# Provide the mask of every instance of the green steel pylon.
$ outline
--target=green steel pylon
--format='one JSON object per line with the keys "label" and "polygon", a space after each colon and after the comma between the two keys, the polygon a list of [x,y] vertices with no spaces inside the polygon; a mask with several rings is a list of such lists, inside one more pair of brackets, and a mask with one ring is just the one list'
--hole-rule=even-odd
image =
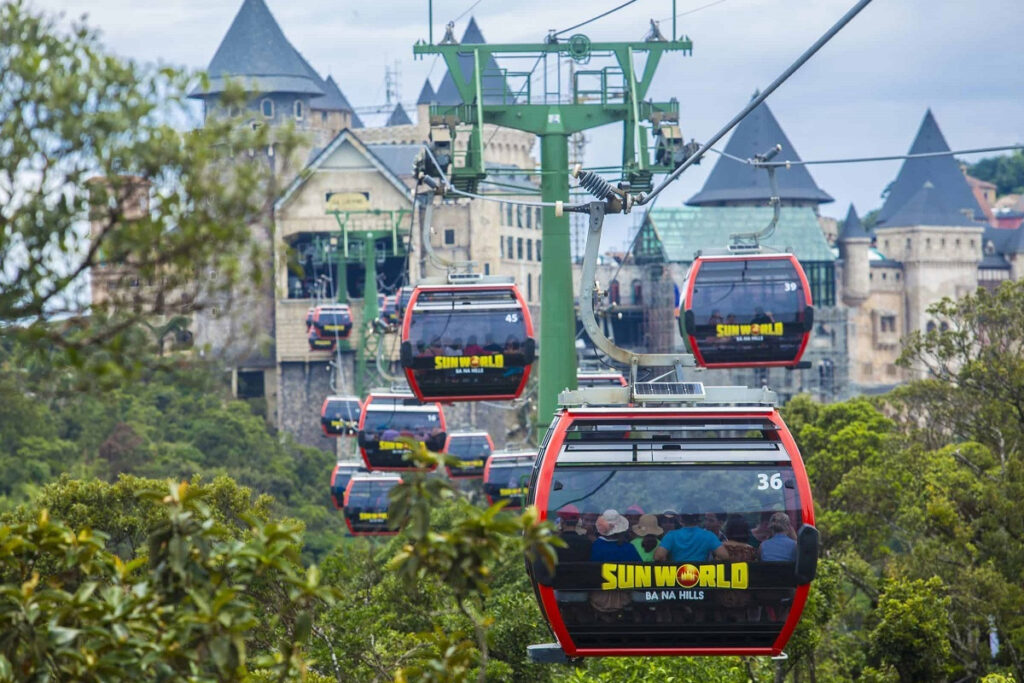
{"label": "green steel pylon", "polygon": [[[661,125],[678,121],[678,101],[656,102],[644,101],[662,54],[672,51],[692,53],[692,43],[688,38],[676,39],[673,21],[673,39],[667,40],[656,31],[645,41],[592,43],[583,33],[571,36],[567,41],[536,44],[456,44],[446,38],[445,44],[416,43],[414,55],[439,54],[444,58],[464,105],[431,107],[431,126],[452,130],[463,123],[472,126],[465,157],[453,165],[453,183],[459,188],[459,179],[484,177],[482,124],[487,123],[529,132],[540,136],[541,164],[541,197],[544,202],[564,201],[569,195],[568,141],[571,134],[617,122],[624,123],[623,154],[623,178],[637,185],[650,182],[651,173],[671,171],[673,167],[653,165],[648,158],[647,129],[641,122],[650,122],[655,133],[672,130],[674,144],[681,144],[677,125]],[[538,422],[546,424],[552,418],[560,390],[576,387],[575,320],[570,252],[570,217],[556,216],[553,206],[543,209],[543,234]],[[530,93],[531,73],[517,73],[502,69],[496,74],[481,74],[481,67],[497,55],[536,57],[537,64],[543,63],[545,78],[544,93]],[[613,57],[615,65],[600,69],[574,70],[564,97],[562,93],[561,71],[555,88],[549,88],[547,58],[558,60],[564,55],[583,65],[593,57]],[[484,91],[482,82],[493,75],[500,77],[500,89],[495,92]],[[459,56],[474,70],[469,80]],[[638,58],[646,55],[640,74],[634,66]],[[513,93],[515,84],[524,84]]]}

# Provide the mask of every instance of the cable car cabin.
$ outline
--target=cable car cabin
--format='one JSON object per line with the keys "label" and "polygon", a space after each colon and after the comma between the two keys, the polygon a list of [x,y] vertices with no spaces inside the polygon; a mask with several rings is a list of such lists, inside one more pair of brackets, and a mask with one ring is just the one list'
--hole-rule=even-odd
{"label": "cable car cabin", "polygon": [[446,425],[443,411],[439,403],[423,404],[409,393],[371,392],[364,404],[360,418],[357,439],[364,462],[369,470],[404,471],[418,469],[404,457],[411,451],[401,438],[411,438],[422,443],[429,451],[442,452],[446,441]]}
{"label": "cable car cabin", "polygon": [[536,349],[529,309],[517,288],[511,284],[501,285],[454,285],[418,287],[412,297],[403,322],[401,362],[412,390],[422,400],[462,401],[488,399],[514,399],[521,394],[528,380]]}
{"label": "cable car cabin", "polygon": [[449,433],[444,451],[450,455],[458,458],[461,462],[461,466],[456,467],[446,466],[448,476],[453,479],[479,479],[483,477],[485,465],[493,451],[493,442],[489,434],[484,431],[458,432]]}
{"label": "cable car cabin", "polygon": [[393,535],[397,534],[397,529],[391,529],[388,523],[389,503],[389,494],[392,488],[401,483],[401,477],[397,475],[388,475],[377,473],[362,473],[353,475],[348,484],[344,494],[344,508],[343,512],[349,532],[354,536]]}
{"label": "cable car cabin", "polygon": [[398,326],[401,322],[401,317],[399,314],[397,306],[397,296],[388,296],[384,298],[383,303],[380,308],[380,318],[387,326]]}
{"label": "cable car cabin", "polygon": [[312,326],[320,338],[348,339],[352,329],[352,320],[350,308],[347,304],[330,304],[315,307],[313,315]]}
{"label": "cable car cabin", "polygon": [[311,351],[334,351],[338,342],[335,337],[321,337],[313,326],[308,328],[308,338],[309,346]]}
{"label": "cable car cabin", "polygon": [[553,574],[536,562],[529,568],[540,606],[566,656],[651,655],[777,655],[783,650],[801,615],[816,565],[817,541],[809,483],[796,444],[777,411],[770,408],[613,408],[564,409],[557,415],[544,440],[528,502],[538,505],[541,518],[555,521],[568,547],[559,549],[559,561]]}
{"label": "cable car cabin", "polygon": [[484,482],[483,487],[489,506],[501,500],[509,501],[504,509],[509,510],[521,509],[529,488],[530,479],[537,457],[536,451],[510,451],[492,453],[485,466],[483,476]]}
{"label": "cable car cabin", "polygon": [[338,462],[332,472],[331,479],[330,489],[332,500],[336,508],[341,509],[344,507],[344,494],[349,481],[356,473],[365,473],[366,471],[361,463],[353,462]]}
{"label": "cable car cabin", "polygon": [[802,267],[793,254],[752,254],[739,256],[700,256],[692,264],[684,282],[683,315],[679,317],[682,334],[700,367],[711,367],[794,366],[800,361],[813,326],[813,312],[810,288]]}
{"label": "cable car cabin", "polygon": [[400,320],[402,318],[416,288],[413,286],[404,286],[395,294],[396,313]]}
{"label": "cable car cabin", "polygon": [[362,408],[361,402],[357,396],[328,396],[324,401],[321,408],[321,425],[325,436],[332,437],[344,436],[349,437],[356,435]]}
{"label": "cable car cabin", "polygon": [[621,373],[615,372],[598,372],[582,371],[577,374],[577,382],[578,388],[585,388],[605,386],[611,386],[624,387],[628,384],[626,379]]}

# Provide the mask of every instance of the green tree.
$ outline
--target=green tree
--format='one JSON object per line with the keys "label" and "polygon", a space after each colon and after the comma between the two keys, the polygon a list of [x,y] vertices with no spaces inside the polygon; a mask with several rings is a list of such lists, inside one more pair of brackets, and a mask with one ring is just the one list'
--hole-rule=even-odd
{"label": "green tree", "polygon": [[984,158],[973,164],[968,165],[967,172],[974,177],[996,184],[998,194],[1017,194],[1024,193],[1024,151],[1017,150],[1009,154]]}
{"label": "green tree", "polygon": [[[23,0],[0,3],[0,264],[0,337],[13,335],[26,340],[51,363],[85,367],[100,376],[121,375],[139,368],[143,355],[156,350],[167,325],[206,306],[224,289],[240,290],[249,279],[261,277],[263,256],[258,240],[251,239],[251,226],[262,221],[275,190],[262,158],[269,144],[280,146],[278,158],[288,158],[296,140],[289,131],[271,133],[266,126],[255,131],[228,118],[210,117],[204,125],[182,132],[195,116],[185,96],[196,78],[171,68],[139,65],[107,53],[92,30],[80,22],[61,30],[58,20],[35,11]],[[89,301],[86,275],[91,271],[94,283],[101,277],[113,282],[107,299]],[[240,87],[225,95],[224,106],[245,102]]]}

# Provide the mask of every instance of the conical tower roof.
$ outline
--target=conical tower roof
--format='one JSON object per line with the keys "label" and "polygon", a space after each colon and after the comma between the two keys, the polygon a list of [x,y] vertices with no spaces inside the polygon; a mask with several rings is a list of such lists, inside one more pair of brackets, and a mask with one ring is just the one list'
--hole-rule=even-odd
{"label": "conical tower roof", "polygon": [[930,181],[926,180],[911,197],[898,208],[880,228],[891,227],[936,226],[964,226],[983,227],[969,217],[970,208],[962,210],[951,203],[953,199],[943,192]]}
{"label": "conical tower roof", "polygon": [[[984,220],[984,215],[953,155],[909,159],[905,160],[878,216],[878,228],[915,225],[962,225],[966,209],[975,219]],[[951,151],[929,108],[926,114],[908,154],[916,154]],[[929,193],[940,201],[946,216],[939,215],[939,206],[932,207],[916,204],[922,213],[915,215],[910,204],[912,199],[921,200],[920,193],[926,183],[930,183],[934,192]],[[894,222],[898,214],[900,223]]]}
{"label": "conical tower roof", "polygon": [[[512,100],[494,57],[490,55],[483,67],[481,82],[484,104],[497,104],[508,103]],[[436,103],[451,106],[463,103],[452,74],[448,70],[443,78],[436,92]],[[461,44],[487,44],[474,18],[472,16],[460,43]],[[474,77],[474,60],[471,52],[458,54],[458,60],[467,83],[471,83]],[[502,92],[507,93],[504,98]]]}
{"label": "conical tower roof", "polygon": [[870,236],[864,227],[852,203],[849,207],[847,215],[843,223],[838,236],[839,241],[843,241],[853,239],[869,239]]}
{"label": "conical tower roof", "polygon": [[413,125],[411,120],[400,103],[398,103],[389,118],[386,124],[386,127],[405,125]]}
{"label": "conical tower roof", "polygon": [[349,112],[351,116],[352,128],[362,128],[363,124],[351,105],[340,89],[336,82],[332,76],[328,76],[327,80],[323,82],[323,88],[325,92],[325,96],[312,99],[310,104],[313,109],[329,111],[338,111]]}
{"label": "conical tower roof", "polygon": [[429,105],[435,102],[437,98],[434,90],[428,78],[426,79],[417,99],[416,105]]}
{"label": "conical tower roof", "polygon": [[[767,171],[723,156],[717,161],[701,191],[686,201],[690,205],[714,205],[731,202],[769,201],[771,193]],[[736,126],[725,148],[726,153],[744,160],[766,152],[777,144],[782,146],[777,160],[799,161],[800,157],[781,128],[766,103],[762,103]],[[804,166],[795,165],[788,168],[778,167],[776,177],[781,199],[820,204],[834,201],[830,195],[820,189]]]}
{"label": "conical tower roof", "polygon": [[203,98],[224,92],[228,80],[238,80],[248,91],[264,93],[293,93],[317,96],[324,94],[319,77],[311,78],[302,58],[285,36],[263,0],[244,0],[242,5],[209,64],[208,71],[210,83],[207,89],[196,88],[189,96]]}

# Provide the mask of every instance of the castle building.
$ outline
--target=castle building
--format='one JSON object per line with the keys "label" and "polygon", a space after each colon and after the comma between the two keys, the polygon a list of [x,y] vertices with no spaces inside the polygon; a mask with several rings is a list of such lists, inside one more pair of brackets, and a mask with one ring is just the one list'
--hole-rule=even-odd
{"label": "castle building", "polygon": [[[253,226],[254,239],[267,243],[272,278],[267,287],[226,315],[224,308],[195,320],[198,345],[217,350],[233,367],[239,397],[265,399],[268,420],[306,444],[333,450],[339,441],[322,436],[318,411],[326,395],[355,393],[355,359],[366,289],[366,255],[374,253],[377,291],[390,294],[425,277],[444,276],[447,270],[440,260],[472,262],[476,273],[513,276],[534,309],[540,300],[541,240],[540,210],[491,202],[435,199],[428,239],[438,259],[428,259],[423,248],[423,212],[413,206],[413,163],[430,134],[429,105],[458,97],[450,72],[443,77],[436,92],[428,79],[423,86],[415,106],[415,120],[401,103],[396,104],[383,126],[365,126],[333,78],[323,79],[290,42],[262,0],[245,0],[209,65],[209,81],[190,95],[204,102],[204,116],[239,115],[245,124],[278,126],[289,122],[306,135],[307,147],[299,151],[300,166],[286,170],[279,159],[268,158],[283,188],[265,225]],[[483,183],[480,192],[515,196],[515,188],[523,188],[523,200],[535,196],[538,186],[532,177],[534,136],[517,131],[489,126],[484,131],[486,168],[500,183],[500,190]],[[355,333],[333,353],[309,349],[305,320],[309,308],[344,298],[351,305]],[[477,411],[475,405],[447,409],[453,428],[487,428],[501,447],[514,411]],[[244,110],[224,111],[218,101],[231,79],[241,84],[249,95]],[[461,42],[481,44],[485,40],[475,20],[470,18]],[[493,59],[481,69],[489,88],[504,83]],[[381,358],[384,374],[396,373],[397,342]],[[468,136],[456,133],[455,153],[464,150]],[[327,214],[332,196],[340,214]],[[244,338],[248,347],[234,342]]]}
{"label": "castle building", "polygon": [[[747,235],[767,229],[774,213],[768,204],[772,191],[767,172],[735,159],[750,159],[781,144],[778,159],[796,161],[801,159],[766,103],[762,103],[745,119],[738,124],[702,188],[681,207],[659,207],[647,212],[635,252],[635,262],[665,265],[677,290],[681,288],[687,270],[697,254],[728,248],[731,235]],[[837,306],[835,256],[825,236],[818,207],[834,199],[818,187],[805,166],[795,165],[775,170],[781,205],[779,220],[772,233],[758,240],[765,250],[795,253],[810,281],[815,312],[815,328],[804,357],[812,366],[808,369],[719,369],[702,371],[701,380],[713,384],[770,385],[784,398],[809,390],[828,401],[845,384],[846,357],[846,312]],[[671,345],[657,350],[683,351],[683,340],[677,328],[668,336]],[[645,315],[648,320],[673,318],[671,309]]]}

